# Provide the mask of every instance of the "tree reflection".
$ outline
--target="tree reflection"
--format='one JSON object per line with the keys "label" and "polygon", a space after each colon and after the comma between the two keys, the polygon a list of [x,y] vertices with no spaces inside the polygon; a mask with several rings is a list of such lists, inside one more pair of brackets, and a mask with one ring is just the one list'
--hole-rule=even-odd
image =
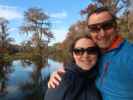
{"label": "tree reflection", "polygon": [[[25,100],[43,100],[44,98],[44,94],[47,88],[47,82],[49,78],[44,76],[44,78],[42,74],[42,70],[47,64],[47,58],[44,59],[43,57],[43,60],[41,56],[35,61],[31,63],[35,64],[35,66],[31,74],[30,73],[30,77],[31,79],[21,86],[22,91],[25,93],[26,93],[25,98]],[[26,61],[25,63],[27,63]],[[28,63],[29,65],[29,62]]]}
{"label": "tree reflection", "polygon": [[1,70],[0,71],[0,95],[4,95],[6,92],[6,83],[7,79],[6,70],[5,66],[1,65],[0,66]]}
{"label": "tree reflection", "polygon": [[7,85],[9,73],[10,73],[14,70],[11,69],[11,63],[7,63],[1,59],[0,62],[0,96],[3,96],[7,94],[8,93],[7,90]]}

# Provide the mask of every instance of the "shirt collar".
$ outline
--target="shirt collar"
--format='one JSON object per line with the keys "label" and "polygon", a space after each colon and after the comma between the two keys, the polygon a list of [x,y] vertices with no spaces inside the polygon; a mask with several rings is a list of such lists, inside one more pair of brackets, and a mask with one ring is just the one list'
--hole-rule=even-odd
{"label": "shirt collar", "polygon": [[121,35],[117,35],[112,43],[110,47],[103,51],[107,52],[114,49],[118,48],[124,40],[124,39]]}

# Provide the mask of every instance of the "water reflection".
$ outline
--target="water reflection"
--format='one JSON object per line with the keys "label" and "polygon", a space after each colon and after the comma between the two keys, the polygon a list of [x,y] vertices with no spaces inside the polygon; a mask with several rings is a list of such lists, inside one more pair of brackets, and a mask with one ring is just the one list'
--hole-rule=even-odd
{"label": "water reflection", "polygon": [[7,94],[7,87],[8,77],[11,72],[13,72],[13,70],[12,70],[10,65],[12,64],[8,63],[5,63],[2,59],[0,62],[0,96],[3,96]]}
{"label": "water reflection", "polygon": [[55,62],[51,60],[48,60],[48,64],[47,66],[43,65],[45,66],[40,65],[38,66],[32,63],[27,63],[29,64],[23,63],[20,60],[16,61],[15,61],[11,64],[13,65],[9,67],[1,65],[0,67],[3,68],[0,71],[0,100],[43,100],[43,98],[45,91],[47,87],[47,83],[48,77],[52,71],[53,71],[59,67],[60,65],[60,63]]}

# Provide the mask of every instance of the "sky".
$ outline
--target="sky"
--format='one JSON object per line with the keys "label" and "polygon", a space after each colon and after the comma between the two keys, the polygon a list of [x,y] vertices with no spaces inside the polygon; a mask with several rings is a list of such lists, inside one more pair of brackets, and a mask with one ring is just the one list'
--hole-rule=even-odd
{"label": "sky", "polygon": [[24,16],[24,12],[28,10],[28,9],[32,7],[36,7],[40,8],[46,13],[50,16],[50,19],[49,19],[52,24],[51,30],[54,34],[54,39],[52,39],[51,44],[58,42],[60,42],[64,40],[66,36],[66,32],[67,33],[70,26],[79,20],[80,20],[84,17],[80,16],[80,10],[86,7],[92,0],[0,0],[0,17],[4,17],[5,18],[9,21],[9,26],[8,24],[9,29],[10,37],[12,37],[15,39],[15,43],[19,44],[23,41],[29,38],[28,36],[20,34],[19,28],[23,23]]}

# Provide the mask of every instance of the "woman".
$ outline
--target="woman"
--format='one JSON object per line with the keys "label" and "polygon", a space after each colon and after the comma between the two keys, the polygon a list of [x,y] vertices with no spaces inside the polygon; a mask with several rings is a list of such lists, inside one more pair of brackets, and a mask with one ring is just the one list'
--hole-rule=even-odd
{"label": "woman", "polygon": [[98,66],[97,68],[98,61],[100,54],[98,47],[95,44],[91,39],[90,37],[86,36],[81,36],[83,37],[78,37],[72,44],[70,48],[70,52],[72,56],[73,59],[71,63],[65,65],[65,69],[66,71],[64,75],[62,76],[62,80],[60,84],[57,88],[52,88],[48,89],[45,95],[45,100],[101,100],[101,96],[95,85],[95,80],[98,73]]}

